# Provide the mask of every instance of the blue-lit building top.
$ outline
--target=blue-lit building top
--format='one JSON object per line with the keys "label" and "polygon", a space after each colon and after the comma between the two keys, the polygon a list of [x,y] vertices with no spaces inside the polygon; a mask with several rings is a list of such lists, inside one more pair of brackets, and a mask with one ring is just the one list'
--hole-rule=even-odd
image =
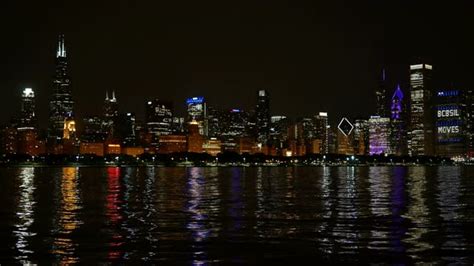
{"label": "blue-lit building top", "polygon": [[196,96],[198,97],[191,97],[186,100],[187,108],[187,122],[189,122],[194,121],[198,123],[199,131],[200,134],[206,136],[208,135],[207,116],[207,112],[206,103],[204,97],[200,96]]}
{"label": "blue-lit building top", "polygon": [[200,104],[204,103],[204,97],[190,97],[192,98],[188,98],[186,101],[187,104]]}
{"label": "blue-lit building top", "polygon": [[391,118],[396,120],[401,119],[402,110],[402,106],[404,95],[399,85],[398,85],[392,97],[391,112]]}

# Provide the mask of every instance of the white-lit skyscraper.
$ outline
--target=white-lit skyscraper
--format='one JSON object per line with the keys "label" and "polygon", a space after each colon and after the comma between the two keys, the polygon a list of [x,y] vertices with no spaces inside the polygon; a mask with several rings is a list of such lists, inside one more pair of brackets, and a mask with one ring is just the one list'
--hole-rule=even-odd
{"label": "white-lit skyscraper", "polygon": [[328,117],[328,113],[326,112],[319,112],[319,114],[314,116],[314,134],[316,139],[320,139],[321,141],[321,149],[320,153],[325,154],[329,153],[329,130]]}
{"label": "white-lit skyscraper", "polygon": [[432,75],[432,66],[428,64],[416,64],[410,66],[410,126],[408,134],[408,149],[409,155],[434,155],[434,138],[435,134],[434,129],[434,111],[433,100]]}
{"label": "white-lit skyscraper", "polygon": [[146,128],[148,133],[151,134],[152,140],[151,145],[156,147],[159,143],[159,137],[164,135],[168,135],[172,134],[173,128],[172,130],[173,122],[172,107],[171,103],[163,101],[157,99],[146,101],[145,111],[146,119]]}
{"label": "white-lit skyscraper", "polygon": [[21,108],[21,112],[20,123],[19,127],[24,128],[29,128],[33,129],[37,127],[37,119],[35,111],[35,94],[32,88],[25,88],[22,93]]}
{"label": "white-lit skyscraper", "polygon": [[390,148],[390,119],[388,118],[377,116],[371,116],[369,120],[369,155],[389,154],[391,153]]}

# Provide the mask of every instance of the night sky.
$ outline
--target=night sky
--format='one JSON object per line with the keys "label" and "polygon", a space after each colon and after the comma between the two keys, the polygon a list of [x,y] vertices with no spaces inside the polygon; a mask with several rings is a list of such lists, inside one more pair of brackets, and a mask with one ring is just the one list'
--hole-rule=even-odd
{"label": "night sky", "polygon": [[33,87],[37,95],[37,108],[42,127],[45,127],[48,114],[48,100],[52,92],[52,82],[57,35],[64,32],[66,39],[76,116],[100,114],[106,89],[115,89],[122,112],[134,112],[142,119],[146,98],[157,98],[174,102],[174,110],[183,115],[185,98],[198,95],[206,97],[210,105],[223,108],[242,108],[249,111],[255,105],[257,89],[265,88],[271,93],[271,114],[297,117],[313,115],[320,111],[328,111],[332,123],[342,116],[355,117],[366,117],[374,112],[374,93],[382,66],[386,67],[391,91],[398,81],[406,92],[408,80],[408,64],[421,57],[434,65],[437,86],[473,87],[474,9],[470,1],[444,1],[440,4],[429,1],[318,1],[123,1],[15,1],[3,1],[0,13],[0,26],[2,37],[0,44],[0,88],[2,92],[0,122],[5,123],[20,109],[20,94],[23,87]]}

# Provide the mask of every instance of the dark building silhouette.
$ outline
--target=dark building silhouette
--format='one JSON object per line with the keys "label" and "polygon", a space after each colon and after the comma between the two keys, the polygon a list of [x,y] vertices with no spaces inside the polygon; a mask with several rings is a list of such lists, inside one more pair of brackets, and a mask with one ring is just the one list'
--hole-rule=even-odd
{"label": "dark building silhouette", "polygon": [[474,157],[474,90],[468,88],[465,92],[465,100],[464,100],[466,108],[466,137],[467,153],[470,158]]}
{"label": "dark building silhouette", "polygon": [[259,90],[257,97],[257,103],[255,111],[256,123],[257,142],[261,143],[266,144],[269,138],[271,117],[270,114],[270,98],[269,93],[265,90]]}
{"label": "dark building silhouette", "polygon": [[56,142],[60,141],[63,137],[64,125],[66,119],[73,118],[74,114],[73,106],[74,106],[71,89],[71,81],[68,72],[68,60],[66,50],[64,35],[60,35],[56,55],[56,69],[53,81],[53,93],[51,97],[49,107],[50,107],[49,120],[48,136],[51,141]]}
{"label": "dark building silhouette", "polygon": [[112,91],[112,97],[109,98],[108,92],[106,90],[106,96],[104,101],[103,112],[103,121],[102,130],[108,134],[112,136],[114,135],[116,130],[114,124],[119,115],[118,104],[118,103],[117,99],[115,95],[115,91]]}
{"label": "dark building silhouette", "polygon": [[386,88],[386,76],[385,69],[383,69],[381,78],[379,86],[376,90],[376,114],[379,116],[384,117],[388,117],[388,105],[386,97],[387,93]]}
{"label": "dark building silhouette", "polygon": [[137,145],[137,137],[135,129],[136,129],[136,118],[134,113],[126,113],[122,114],[119,114],[116,124],[117,132],[117,136],[118,138],[121,142],[121,146],[128,147],[133,147]]}

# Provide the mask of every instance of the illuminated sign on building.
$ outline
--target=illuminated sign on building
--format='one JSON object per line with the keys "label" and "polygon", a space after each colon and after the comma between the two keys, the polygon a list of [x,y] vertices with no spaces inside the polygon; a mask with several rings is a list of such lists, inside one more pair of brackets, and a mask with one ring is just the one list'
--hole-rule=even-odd
{"label": "illuminated sign on building", "polygon": [[457,95],[459,95],[459,91],[457,90],[450,90],[448,91],[439,91],[437,95],[441,97],[459,96]]}
{"label": "illuminated sign on building", "polygon": [[436,93],[438,100],[438,105],[436,106],[437,118],[436,127],[437,141],[443,145],[438,147],[441,155],[448,156],[452,155],[451,152],[458,148],[455,146],[449,147],[450,142],[454,144],[463,142],[463,117],[462,106],[459,101],[459,97],[461,93],[459,90],[441,90]]}
{"label": "illuminated sign on building", "polygon": [[459,126],[440,126],[442,127],[438,127],[438,133],[444,134],[455,133],[459,133],[460,131]]}
{"label": "illuminated sign on building", "polygon": [[458,109],[446,109],[442,110],[438,110],[437,112],[437,116],[438,118],[447,117],[458,117],[460,116],[459,111]]}
{"label": "illuminated sign on building", "polygon": [[188,98],[186,102],[188,104],[192,104],[203,103],[204,101],[204,97],[191,97],[193,98]]}
{"label": "illuminated sign on building", "polygon": [[350,123],[348,119],[344,117],[344,119],[343,117],[338,125],[338,128],[341,132],[342,133],[346,136],[350,135],[350,134],[354,128],[354,126]]}

